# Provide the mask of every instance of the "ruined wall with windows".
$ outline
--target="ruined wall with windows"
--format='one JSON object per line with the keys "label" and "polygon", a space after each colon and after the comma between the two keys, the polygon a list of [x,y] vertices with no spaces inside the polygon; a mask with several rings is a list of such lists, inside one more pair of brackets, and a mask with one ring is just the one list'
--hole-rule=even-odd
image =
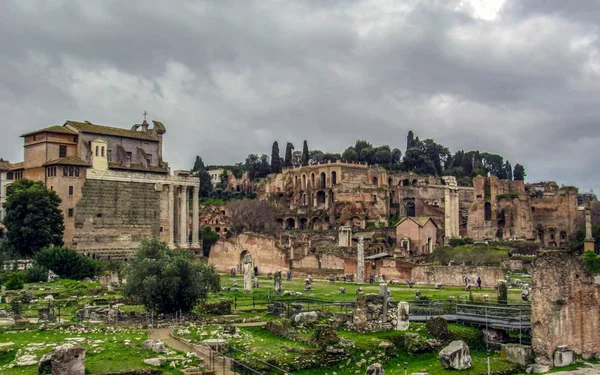
{"label": "ruined wall with windows", "polygon": [[538,241],[549,247],[560,247],[566,245],[568,239],[576,230],[577,204],[577,189],[573,187],[565,187],[559,188],[555,182],[549,182],[537,184],[526,184],[522,181],[499,180],[496,176],[490,177],[477,177],[473,179],[475,199],[469,207],[468,224],[468,236],[475,239],[495,239],[508,240],[517,238]]}
{"label": "ruined wall with windows", "polygon": [[[284,169],[282,173],[268,176],[261,187],[259,195],[262,199],[269,200],[277,210],[277,216],[282,229],[302,229],[325,230],[343,225],[348,225],[358,229],[383,227],[389,225],[390,218],[399,218],[405,216],[429,216],[442,228],[444,224],[445,192],[447,188],[443,178],[432,176],[420,176],[413,173],[391,173],[380,167],[354,163],[334,162]],[[473,189],[468,187],[457,187],[460,205],[459,220],[462,224],[461,228],[466,231],[466,215]]]}

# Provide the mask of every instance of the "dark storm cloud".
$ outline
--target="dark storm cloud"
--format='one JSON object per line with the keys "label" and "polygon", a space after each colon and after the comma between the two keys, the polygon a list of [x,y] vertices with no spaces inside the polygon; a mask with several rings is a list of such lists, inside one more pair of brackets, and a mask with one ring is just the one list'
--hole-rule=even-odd
{"label": "dark storm cloud", "polygon": [[242,160],[249,152],[269,153],[272,141],[292,141],[298,148],[306,138],[312,148],[339,152],[359,138],[404,149],[406,132],[411,129],[422,138],[433,138],[452,149],[476,149],[500,153],[514,163],[526,164],[529,180],[553,180],[587,189],[600,187],[599,179],[591,172],[599,161],[595,151],[600,135],[597,124],[600,112],[595,100],[600,92],[599,30],[597,22],[600,6],[586,0],[573,7],[572,2],[470,1],[246,1],[166,2],[158,1],[96,2],[56,1],[40,2],[16,0],[0,2],[0,110],[3,115],[3,135],[0,139],[0,156],[14,160],[22,159],[22,148],[16,141],[21,132],[73,119],[125,126],[139,121],[144,110],[167,125],[166,156],[173,168],[188,168],[197,153],[209,163],[231,163]]}

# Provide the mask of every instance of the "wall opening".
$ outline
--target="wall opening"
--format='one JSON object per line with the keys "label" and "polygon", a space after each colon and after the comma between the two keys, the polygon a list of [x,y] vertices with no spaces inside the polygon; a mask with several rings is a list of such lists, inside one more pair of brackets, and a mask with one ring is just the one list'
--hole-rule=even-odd
{"label": "wall opening", "polygon": [[487,221],[491,221],[492,213],[491,208],[491,204],[490,202],[486,202],[484,205],[484,220]]}
{"label": "wall opening", "polygon": [[410,217],[415,217],[416,213],[415,204],[414,202],[407,202],[406,207],[407,216]]}

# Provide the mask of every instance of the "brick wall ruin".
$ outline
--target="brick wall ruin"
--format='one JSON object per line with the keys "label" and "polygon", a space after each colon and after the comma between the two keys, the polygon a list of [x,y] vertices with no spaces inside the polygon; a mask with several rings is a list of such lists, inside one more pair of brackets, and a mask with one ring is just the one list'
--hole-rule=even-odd
{"label": "brick wall ruin", "polygon": [[495,287],[497,280],[505,280],[504,271],[500,267],[477,266],[417,266],[412,269],[412,279],[418,283],[432,285],[439,283],[449,286],[465,286],[464,277],[470,278],[471,283],[476,282],[478,276],[482,278],[482,287],[488,288]]}
{"label": "brick wall ruin", "polygon": [[587,273],[585,264],[575,255],[560,251],[544,252],[534,260],[532,272],[532,344],[538,360],[550,364],[555,350],[560,345],[567,345],[579,355],[590,356],[596,353],[600,353],[600,285],[594,283],[594,277]]}
{"label": "brick wall ruin", "polygon": [[516,238],[539,241],[544,245],[550,247],[561,247],[566,245],[569,236],[576,232],[577,202],[578,189],[571,187],[564,187],[560,188],[553,182],[534,184],[526,184],[522,181],[499,180],[495,175],[490,177],[477,177],[473,179],[474,193],[474,200],[469,208],[467,230],[468,237],[475,239],[497,239],[508,240]]}
{"label": "brick wall ruin", "polygon": [[211,249],[208,263],[214,265],[218,272],[224,272],[228,273],[233,267],[240,273],[243,256],[247,251],[252,257],[254,264],[262,275],[280,270],[284,271],[288,270],[288,262],[287,253],[276,240],[268,236],[258,235],[241,234],[237,236],[226,239],[219,240]]}
{"label": "brick wall ruin", "polygon": [[81,198],[77,204],[75,212],[75,230],[73,240],[73,248],[78,251],[105,257],[110,255],[112,259],[119,259],[133,255],[143,237],[160,236],[161,193],[156,191],[154,184],[93,180],[86,180],[83,186]]}

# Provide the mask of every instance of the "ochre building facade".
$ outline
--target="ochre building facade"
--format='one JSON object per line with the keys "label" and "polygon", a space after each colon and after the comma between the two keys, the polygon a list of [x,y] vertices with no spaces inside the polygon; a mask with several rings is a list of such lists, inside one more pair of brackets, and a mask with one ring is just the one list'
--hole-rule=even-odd
{"label": "ochre building facade", "polygon": [[199,248],[198,230],[199,226],[198,179],[189,176],[189,172],[177,171],[171,176],[168,164],[162,159],[163,139],[166,129],[161,122],[155,121],[150,125],[145,121],[128,129],[99,125],[88,122],[67,121],[61,126],[53,126],[24,134],[24,158],[21,177],[43,182],[50,189],[55,191],[62,200],[60,207],[64,216],[65,226],[64,239],[65,245],[89,256],[116,259],[125,259],[133,255],[143,237],[157,237],[166,242],[172,247],[186,247]]}

